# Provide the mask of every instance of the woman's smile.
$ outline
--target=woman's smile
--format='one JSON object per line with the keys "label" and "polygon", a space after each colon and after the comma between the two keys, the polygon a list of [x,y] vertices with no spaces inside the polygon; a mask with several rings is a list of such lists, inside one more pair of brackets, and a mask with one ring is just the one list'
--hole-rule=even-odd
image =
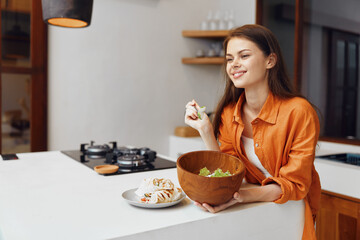
{"label": "woman's smile", "polygon": [[236,71],[232,74],[234,79],[237,79],[243,76],[246,72],[247,71],[238,71],[240,70]]}

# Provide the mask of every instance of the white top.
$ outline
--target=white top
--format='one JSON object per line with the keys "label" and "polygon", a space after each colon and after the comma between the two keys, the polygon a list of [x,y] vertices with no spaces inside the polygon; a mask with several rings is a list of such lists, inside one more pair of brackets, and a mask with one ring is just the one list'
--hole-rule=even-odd
{"label": "white top", "polygon": [[241,137],[241,138],[243,142],[245,151],[247,156],[251,163],[253,163],[266,177],[270,177],[271,175],[263,166],[255,152],[254,147],[254,142],[252,138],[248,138],[244,136]]}

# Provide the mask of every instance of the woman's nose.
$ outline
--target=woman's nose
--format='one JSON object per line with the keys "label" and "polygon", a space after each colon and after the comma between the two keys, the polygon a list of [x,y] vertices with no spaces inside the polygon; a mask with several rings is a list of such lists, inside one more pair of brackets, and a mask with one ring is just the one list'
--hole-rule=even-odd
{"label": "woman's nose", "polygon": [[233,61],[232,66],[234,68],[239,68],[241,64],[239,59],[237,58],[236,57]]}

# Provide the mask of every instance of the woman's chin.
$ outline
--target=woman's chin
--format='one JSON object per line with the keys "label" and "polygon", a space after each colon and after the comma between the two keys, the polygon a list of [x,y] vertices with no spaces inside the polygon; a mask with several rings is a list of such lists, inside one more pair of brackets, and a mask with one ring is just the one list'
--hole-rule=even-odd
{"label": "woman's chin", "polygon": [[245,85],[244,82],[240,80],[236,80],[234,81],[233,79],[233,83],[236,88],[245,88],[246,87],[246,83]]}

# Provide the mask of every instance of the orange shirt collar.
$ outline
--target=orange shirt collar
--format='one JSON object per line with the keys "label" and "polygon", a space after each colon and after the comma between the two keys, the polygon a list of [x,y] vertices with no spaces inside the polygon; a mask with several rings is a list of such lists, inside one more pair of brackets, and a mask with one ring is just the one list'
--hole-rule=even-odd
{"label": "orange shirt collar", "polygon": [[[269,92],[268,96],[265,103],[262,108],[257,118],[269,123],[274,124],[276,123],[277,118],[281,102],[277,97],[272,94],[272,92]],[[241,117],[241,107],[243,103],[245,100],[245,92],[243,92],[239,98],[239,99],[235,107],[234,113],[233,116],[233,121],[235,121],[243,125],[243,123]]]}

